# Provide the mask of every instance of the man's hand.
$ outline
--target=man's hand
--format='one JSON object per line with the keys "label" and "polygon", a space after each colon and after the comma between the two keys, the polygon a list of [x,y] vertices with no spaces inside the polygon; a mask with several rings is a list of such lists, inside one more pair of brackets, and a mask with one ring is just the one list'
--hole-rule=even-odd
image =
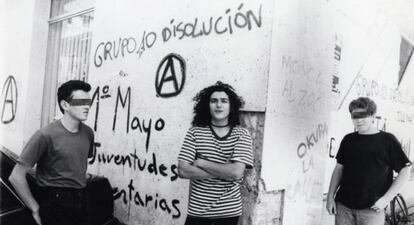
{"label": "man's hand", "polygon": [[32,211],[32,215],[35,221],[38,225],[42,225],[40,216],[39,211],[40,210],[35,210],[37,211]]}
{"label": "man's hand", "polygon": [[379,212],[384,209],[386,209],[384,208],[388,205],[388,201],[387,201],[382,197],[380,198],[375,202],[373,206],[369,207],[372,209],[377,212]]}
{"label": "man's hand", "polygon": [[240,180],[243,176],[244,170],[246,166],[244,163],[240,162],[236,162],[218,163],[210,161],[206,159],[201,158],[197,158],[193,163],[192,165],[211,174],[216,177],[219,178],[231,181]]}
{"label": "man's hand", "polygon": [[178,173],[180,178],[189,179],[207,179],[214,178],[217,176],[214,176],[203,169],[187,162],[179,160],[178,165]]}
{"label": "man's hand", "polygon": [[17,163],[13,169],[11,175],[9,176],[9,180],[11,184],[12,184],[16,191],[28,208],[32,211],[32,215],[37,224],[42,225],[39,213],[39,206],[36,200],[33,196],[32,194],[29,186],[26,179],[26,175],[30,169],[31,167],[21,163]]}
{"label": "man's hand", "polygon": [[328,197],[327,200],[326,208],[329,214],[332,215],[333,215],[337,214],[336,203],[333,197]]}

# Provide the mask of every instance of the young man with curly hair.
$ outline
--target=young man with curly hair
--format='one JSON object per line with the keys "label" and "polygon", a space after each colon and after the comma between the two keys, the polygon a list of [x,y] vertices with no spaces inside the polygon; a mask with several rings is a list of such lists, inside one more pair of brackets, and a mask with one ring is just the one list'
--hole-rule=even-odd
{"label": "young man with curly hair", "polygon": [[248,130],[239,126],[239,110],[243,103],[242,99],[236,94],[231,86],[223,83],[219,82],[200,91],[194,99],[196,103],[194,109],[193,127],[189,129],[183,143],[179,156],[178,170],[181,178],[190,179],[190,191],[187,220],[184,225],[236,225],[242,212],[242,206],[240,186],[242,181],[245,168],[253,168],[252,140]]}

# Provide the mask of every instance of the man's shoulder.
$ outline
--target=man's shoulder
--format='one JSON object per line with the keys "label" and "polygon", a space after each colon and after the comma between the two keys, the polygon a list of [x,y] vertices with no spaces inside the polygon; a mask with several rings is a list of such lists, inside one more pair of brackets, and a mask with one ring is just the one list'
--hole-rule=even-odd
{"label": "man's shoulder", "polygon": [[353,131],[355,132],[351,132],[345,135],[344,138],[345,139],[351,139],[356,138],[362,136],[357,132],[359,131]]}
{"label": "man's shoulder", "polygon": [[387,137],[391,138],[395,138],[395,135],[389,132],[384,131],[380,131],[379,133],[384,136]]}
{"label": "man's shoulder", "polygon": [[190,128],[189,129],[188,131],[194,134],[201,132],[204,133],[202,132],[206,132],[210,131],[210,128],[207,126],[194,126]]}
{"label": "man's shoulder", "polygon": [[60,124],[59,120],[56,120],[41,128],[38,131],[41,135],[46,136],[50,136],[50,135],[55,133],[59,128],[59,122]]}
{"label": "man's shoulder", "polygon": [[354,131],[355,132],[351,132],[349,133],[344,136],[345,138],[354,137],[358,136],[358,132]]}
{"label": "man's shoulder", "polygon": [[398,138],[393,134],[389,132],[382,131],[380,132],[381,134],[381,138],[385,140],[387,140],[391,142],[398,142],[399,144]]}
{"label": "man's shoulder", "polygon": [[92,128],[86,124],[82,122],[81,123],[82,127],[86,129],[84,130],[89,134],[93,134],[94,132]]}
{"label": "man's shoulder", "polygon": [[234,131],[239,132],[243,134],[249,134],[249,132],[247,128],[239,126],[235,126],[233,129]]}
{"label": "man's shoulder", "polygon": [[346,134],[342,139],[342,141],[340,142],[344,143],[353,142],[358,136],[358,132],[353,132]]}
{"label": "man's shoulder", "polygon": [[[54,136],[62,131],[64,132],[65,131],[59,120],[55,120],[44,127],[39,129],[38,132],[42,135],[46,137],[49,136]],[[82,130],[83,130],[89,135],[93,135],[94,133],[92,128],[85,124],[81,122]]]}

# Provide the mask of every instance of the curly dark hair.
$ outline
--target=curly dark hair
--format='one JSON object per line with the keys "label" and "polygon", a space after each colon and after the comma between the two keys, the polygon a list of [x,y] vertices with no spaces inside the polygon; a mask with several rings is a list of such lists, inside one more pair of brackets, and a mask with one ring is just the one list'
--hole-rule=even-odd
{"label": "curly dark hair", "polygon": [[374,115],[376,113],[377,107],[376,103],[374,101],[367,97],[360,97],[352,101],[351,102],[349,105],[349,111],[351,114],[353,110],[358,109],[365,109],[370,115]]}
{"label": "curly dark hair", "polygon": [[229,124],[231,126],[235,126],[240,124],[239,111],[244,104],[242,97],[238,96],[235,91],[233,87],[228,84],[223,83],[220,81],[218,81],[213,85],[205,88],[198,93],[193,99],[195,101],[194,110],[194,115],[192,123],[193,126],[206,126],[210,125],[211,121],[211,116],[209,107],[209,103],[211,95],[215,92],[224,92],[228,95],[230,103]]}
{"label": "curly dark hair", "polygon": [[58,97],[57,101],[61,112],[64,114],[64,111],[60,103],[62,100],[69,101],[71,100],[73,96],[73,92],[77,90],[81,90],[87,92],[88,92],[92,89],[91,88],[90,84],[80,80],[69,80],[61,85],[58,89],[57,97]]}

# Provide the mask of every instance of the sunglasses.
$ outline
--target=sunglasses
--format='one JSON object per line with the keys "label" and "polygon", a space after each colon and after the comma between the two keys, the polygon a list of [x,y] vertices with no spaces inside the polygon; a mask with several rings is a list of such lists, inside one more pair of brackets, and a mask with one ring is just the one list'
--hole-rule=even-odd
{"label": "sunglasses", "polygon": [[372,116],[372,114],[368,112],[364,111],[360,112],[352,112],[351,114],[351,118],[353,119],[357,119],[366,118]]}
{"label": "sunglasses", "polygon": [[72,99],[69,101],[67,102],[72,106],[91,106],[92,104],[92,100],[90,99]]}

